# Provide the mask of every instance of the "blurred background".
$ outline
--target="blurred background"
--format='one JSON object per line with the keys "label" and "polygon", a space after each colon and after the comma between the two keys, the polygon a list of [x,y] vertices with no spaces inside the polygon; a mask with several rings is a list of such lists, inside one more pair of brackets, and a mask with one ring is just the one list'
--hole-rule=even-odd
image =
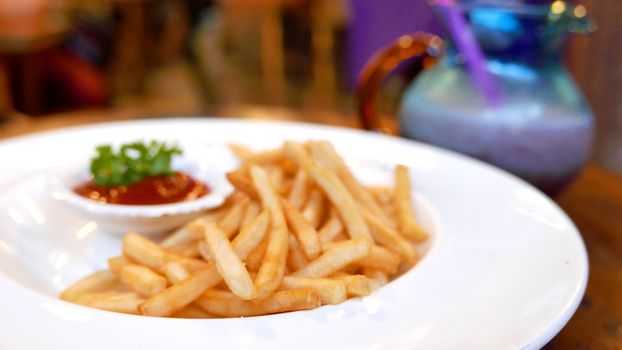
{"label": "blurred background", "polygon": [[[55,119],[76,116],[81,118],[152,117],[183,115],[212,115],[283,118],[292,113],[304,113],[307,121],[319,121],[337,115],[354,115],[353,91],[362,66],[374,51],[405,33],[422,30],[440,34],[440,27],[429,4],[423,0],[65,0],[0,0],[0,129],[25,118]],[[574,36],[565,49],[565,60],[573,76],[587,97],[597,119],[597,136],[592,160],[622,174],[622,46],[618,44],[619,21],[622,15],[622,0],[583,0],[583,4],[599,28],[594,34]],[[382,89],[379,109],[387,116],[395,115],[401,94],[411,76],[407,69],[385,81]]]}

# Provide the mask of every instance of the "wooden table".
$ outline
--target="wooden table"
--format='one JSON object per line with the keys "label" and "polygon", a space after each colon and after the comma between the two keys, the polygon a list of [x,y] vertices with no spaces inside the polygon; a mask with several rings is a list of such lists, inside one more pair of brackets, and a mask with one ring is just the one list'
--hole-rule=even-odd
{"label": "wooden table", "polygon": [[[607,350],[622,349],[622,178],[594,164],[588,164],[575,182],[554,199],[565,210],[581,231],[588,250],[590,261],[590,275],[586,294],[578,310],[569,323],[544,349],[551,350]],[[122,111],[99,111],[83,112],[32,119],[24,116],[15,116],[9,124],[0,127],[0,139],[61,127],[105,121],[132,119],[149,117],[152,112],[141,110],[124,110]],[[261,118],[268,115],[273,119],[319,122],[354,127],[359,126],[355,119],[328,112],[299,113],[281,109],[250,108],[221,110],[219,114],[243,116],[249,118]]]}
{"label": "wooden table", "polygon": [[546,348],[555,350],[622,349],[622,178],[598,166],[588,165],[575,182],[555,199],[577,225],[587,246],[590,263],[590,274],[586,294],[578,310],[569,323],[550,343]]}

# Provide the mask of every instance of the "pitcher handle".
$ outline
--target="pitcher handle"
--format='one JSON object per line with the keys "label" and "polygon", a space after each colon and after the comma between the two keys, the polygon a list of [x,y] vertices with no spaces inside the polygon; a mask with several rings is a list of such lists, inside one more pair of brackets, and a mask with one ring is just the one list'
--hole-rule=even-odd
{"label": "pitcher handle", "polygon": [[437,59],[442,53],[444,49],[444,44],[441,38],[433,34],[422,32],[417,32],[413,34],[403,35],[393,43],[390,44],[380,50],[369,59],[362,70],[356,91],[358,115],[363,127],[368,130],[387,131],[380,128],[376,112],[376,96],[379,89],[385,76],[398,66],[402,62],[408,59],[416,57],[423,57],[422,67],[417,74],[423,69],[429,68],[435,64]]}

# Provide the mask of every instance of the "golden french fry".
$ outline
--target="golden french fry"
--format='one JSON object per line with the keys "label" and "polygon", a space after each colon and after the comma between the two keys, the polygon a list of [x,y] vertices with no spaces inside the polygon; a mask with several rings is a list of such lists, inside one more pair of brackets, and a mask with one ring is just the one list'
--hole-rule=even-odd
{"label": "golden french fry", "polygon": [[376,201],[381,207],[383,206],[393,205],[393,190],[391,187],[377,186],[368,186],[367,189],[370,194],[374,197]]}
{"label": "golden french fry", "polygon": [[184,257],[191,258],[199,257],[200,255],[199,247],[198,246],[198,242],[193,242],[195,243],[191,243],[179,250],[178,254]]}
{"label": "golden french fry", "polygon": [[174,318],[184,318],[199,319],[214,318],[218,318],[219,316],[210,313],[201,308],[202,307],[195,306],[191,304],[183,308],[169,317]]}
{"label": "golden french fry", "polygon": [[212,289],[205,292],[195,303],[208,312],[226,317],[232,317],[253,316],[309,309],[317,307],[321,305],[321,299],[313,289],[302,289],[278,291],[260,301],[247,301],[239,298],[229,292]]}
{"label": "golden french fry", "polygon": [[230,201],[231,201],[236,197],[232,195],[225,199],[225,202],[220,206],[209,210],[202,215],[201,218],[208,221],[220,221],[222,218],[226,213],[230,207],[231,205]]}
{"label": "golden french fry", "polygon": [[308,187],[308,177],[306,173],[303,169],[298,169],[295,176],[293,184],[288,196],[288,201],[293,207],[297,209],[301,209],[307,198]]}
{"label": "golden french fry", "polygon": [[165,238],[160,244],[160,247],[165,248],[170,250],[175,247],[185,247],[190,244],[202,239],[202,235],[194,230],[193,229],[193,222],[191,222],[186,225],[180,228],[170,235]]}
{"label": "golden french fry", "polygon": [[418,225],[414,217],[414,207],[412,201],[412,194],[410,182],[410,177],[408,168],[402,165],[398,165],[395,170],[395,187],[394,198],[399,224],[400,232],[407,238],[417,242],[420,242],[428,238],[428,233]]}
{"label": "golden french fry", "polygon": [[329,142],[325,141],[310,142],[310,149],[313,156],[317,161],[323,164],[335,172],[352,195],[359,203],[382,221],[386,225],[393,227],[393,223],[385,214],[372,195],[368,192],[366,188],[360,184],[350,171],[341,157]]}
{"label": "golden french fry", "polygon": [[401,260],[400,256],[384,248],[377,245],[372,245],[371,252],[366,256],[356,261],[355,264],[364,267],[369,267],[378,269],[383,271],[391,275],[395,274],[400,266]]}
{"label": "golden french fry", "polygon": [[321,244],[323,245],[332,241],[341,233],[343,232],[343,225],[339,217],[335,215],[328,219],[320,229],[318,232],[318,234]]}
{"label": "golden french fry", "polygon": [[363,217],[359,211],[356,202],[343,184],[335,174],[328,170],[320,167],[312,161],[302,146],[299,144],[291,142],[286,142],[284,147],[287,156],[296,162],[299,166],[305,170],[318,186],[322,188],[323,192],[337,209],[349,235],[351,238],[362,237],[372,241],[371,235]]}
{"label": "golden french fry", "polygon": [[407,263],[414,264],[418,259],[418,255],[414,248],[411,244],[395,231],[384,225],[372,215],[368,213],[364,213],[366,221],[367,221],[371,229],[371,233],[376,241],[390,250],[402,256]]}
{"label": "golden french fry", "polygon": [[249,274],[241,260],[236,254],[230,242],[224,232],[215,223],[205,222],[205,238],[212,260],[215,264],[219,273],[223,278],[230,290],[236,295],[243,299],[252,299],[256,297],[257,291]]}
{"label": "golden french fry", "polygon": [[229,212],[220,220],[219,225],[223,232],[227,238],[232,237],[240,228],[242,222],[246,207],[250,201],[248,197],[244,196],[240,200],[233,204],[233,205]]}
{"label": "golden french fry", "polygon": [[130,264],[130,262],[128,258],[124,256],[114,256],[116,257],[109,258],[108,261],[109,270],[113,272],[117,277],[120,273],[121,268],[129,264]]}
{"label": "golden french fry", "polygon": [[289,235],[289,250],[287,258],[287,265],[291,271],[295,271],[300,269],[307,265],[308,261],[302,251],[296,239],[293,235]]}
{"label": "golden french fry", "polygon": [[312,227],[310,222],[296,209],[288,203],[285,199],[281,198],[281,204],[285,217],[290,228],[298,240],[305,255],[308,259],[313,259],[320,255],[322,248],[317,231]]}
{"label": "golden french fry", "polygon": [[257,272],[259,269],[263,261],[263,258],[269,242],[269,238],[267,235],[256,248],[249,254],[245,260],[246,266],[249,271]]}
{"label": "golden french fry", "polygon": [[243,170],[244,169],[240,169],[235,171],[227,173],[226,176],[230,183],[238,190],[248,195],[251,199],[255,200],[259,200],[259,196],[250,178]]}
{"label": "golden french fry", "polygon": [[349,264],[341,269],[331,274],[331,275],[335,275],[337,273],[342,273],[351,275],[358,274],[360,273],[361,267],[356,265],[357,264]]}
{"label": "golden french fry", "polygon": [[386,217],[390,218],[393,223],[391,227],[393,229],[397,229],[397,222],[395,210],[395,204],[393,199],[394,195],[393,193],[393,189],[388,187],[368,187],[368,190],[374,197],[384,213]]}
{"label": "golden french fry", "polygon": [[302,211],[303,216],[308,220],[313,228],[316,229],[319,227],[324,211],[324,197],[320,191],[316,189],[310,191],[308,200],[304,207]]}
{"label": "golden french fry", "polygon": [[283,160],[283,153],[281,148],[269,149],[264,151],[256,152],[246,146],[238,144],[229,144],[229,149],[241,160],[246,163],[262,164],[269,163],[277,163]]}
{"label": "golden french fry", "polygon": [[123,244],[123,253],[138,263],[156,270],[160,271],[162,266],[167,262],[167,253],[162,248],[152,241],[145,237],[134,232],[130,232],[124,237]]}
{"label": "golden french fry", "polygon": [[288,232],[284,215],[277,196],[270,184],[265,170],[257,166],[251,166],[250,171],[252,180],[259,194],[263,206],[270,211],[271,219],[271,230],[268,243],[263,260],[258,272],[255,283],[257,288],[257,298],[261,299],[266,297],[271,293],[278,288],[284,274],[288,250]]}
{"label": "golden french fry", "polygon": [[169,316],[179,310],[196,300],[202,294],[208,289],[218,284],[222,279],[214,265],[210,263],[210,268],[198,271],[194,273],[182,281],[164,290],[163,292],[148,299],[139,305],[139,310],[143,315],[154,316]]}
{"label": "golden french fry", "polygon": [[191,245],[203,239],[203,232],[200,227],[197,227],[197,222],[202,221],[211,221],[216,222],[221,220],[221,218],[231,211],[233,204],[241,201],[244,196],[239,193],[235,193],[227,198],[224,204],[217,208],[209,211],[201,217],[190,222],[178,229],[160,242],[160,246],[170,252],[181,254]]}
{"label": "golden french fry", "polygon": [[368,267],[363,267],[363,274],[369,278],[370,282],[370,286],[372,290],[376,290],[385,285],[390,281],[385,271]]}
{"label": "golden french fry", "polygon": [[202,231],[196,229],[196,225],[195,224],[196,220],[212,221],[216,222],[221,220],[223,216],[229,212],[233,203],[240,200],[240,196],[235,194],[228,197],[225,202],[219,207],[210,210],[198,219],[191,221],[165,238],[160,243],[161,247],[173,252],[178,253],[180,252],[190,244],[203,239],[203,235]]}
{"label": "golden french fry", "polygon": [[191,246],[196,244],[197,240],[193,242],[188,242],[178,244],[180,245],[175,245],[168,247],[164,249],[169,253],[175,254],[181,256],[183,256],[183,254],[193,254]]}
{"label": "golden french fry", "polygon": [[282,161],[284,157],[283,154],[283,149],[279,147],[280,148],[269,149],[265,151],[255,152],[245,159],[246,163],[259,164],[274,163],[278,163]]}
{"label": "golden french fry", "polygon": [[266,169],[271,186],[274,190],[275,192],[279,194],[283,194],[284,176],[283,171],[280,167],[271,166],[266,168]]}
{"label": "golden french fry", "polygon": [[207,245],[205,241],[203,240],[198,242],[198,247],[200,255],[205,261],[209,262],[213,259],[212,258],[207,247]]}
{"label": "golden french fry", "polygon": [[342,231],[336,235],[333,239],[332,242],[335,242],[333,243],[344,241],[350,239],[344,232],[345,231]]}
{"label": "golden french fry", "polygon": [[189,271],[187,270],[181,262],[177,261],[170,261],[165,264],[162,269],[164,274],[169,281],[173,284],[179,283],[189,277],[190,275]]}
{"label": "golden french fry", "polygon": [[[243,260],[247,258],[262,242],[268,229],[270,222],[270,213],[265,209],[260,215],[256,217],[250,224],[245,226],[231,243],[236,254]],[[210,262],[213,258],[211,257],[205,241],[199,241],[198,248],[203,259]],[[259,259],[263,258],[262,255]]]}
{"label": "golden french fry", "polygon": [[182,264],[185,269],[191,273],[201,270],[209,268],[210,264],[208,262],[198,259],[173,256],[172,255],[167,257],[167,262],[172,261],[177,261]]}
{"label": "golden french fry", "polygon": [[345,241],[336,243],[327,250],[320,256],[301,269],[294,272],[292,276],[305,277],[324,277],[338,271],[348,265],[369,254],[371,250],[371,242],[366,238],[360,237]]}
{"label": "golden french fry", "polygon": [[[369,254],[353,262],[353,265],[360,267],[369,267],[383,271],[390,275],[395,274],[400,266],[401,258],[398,254],[392,252],[380,246],[373,244]],[[325,249],[329,250],[338,243],[330,243],[325,246]]]}
{"label": "golden french fry", "polygon": [[134,292],[104,292],[100,293],[94,293],[82,295],[75,300],[75,303],[99,309],[116,312],[131,314],[138,314],[138,305],[144,301],[144,299]]}
{"label": "golden french fry", "polygon": [[290,192],[293,185],[293,181],[294,179],[290,177],[285,177],[283,180],[281,187],[279,190],[278,194],[284,197],[287,197]]}
{"label": "golden french fry", "polygon": [[264,239],[270,225],[270,212],[267,210],[263,210],[251,223],[243,227],[239,234],[235,238],[232,242],[233,249],[239,257],[240,259],[244,260],[259,246]]}
{"label": "golden french fry", "polygon": [[139,294],[146,297],[150,297],[160,293],[166,288],[166,279],[162,276],[143,266],[132,264],[128,264],[122,266],[119,272],[119,278],[122,283]]}
{"label": "golden french fry", "polygon": [[344,283],[345,285],[348,297],[363,297],[371,294],[371,290],[370,279],[364,275],[358,275],[342,274],[331,277]]}
{"label": "golden french fry", "polygon": [[[263,241],[269,227],[270,221],[270,216],[269,211],[265,210],[249,224],[244,227],[231,243],[234,250],[240,259],[244,260],[252,253],[253,253]],[[205,241],[199,241],[198,248],[201,255],[205,261],[211,261],[212,258],[208,249]],[[262,255],[254,259],[260,259],[257,265],[261,264]],[[204,225],[205,222],[200,221],[197,223]],[[201,227],[202,232],[204,232],[205,227]]]}
{"label": "golden french fry", "polygon": [[344,302],[347,298],[347,292],[345,283],[338,280],[326,278],[309,278],[289,276],[285,276],[283,279],[282,288],[286,290],[307,288],[312,289],[318,294],[323,304],[335,305]]}
{"label": "golden french fry", "polygon": [[251,158],[254,154],[254,153],[251,149],[246,146],[238,144],[232,143],[228,145],[228,146],[232,153],[241,160],[244,161]]}
{"label": "golden french fry", "polygon": [[247,225],[251,223],[259,214],[262,210],[261,206],[257,202],[253,201],[251,201],[248,205],[244,214],[243,217],[241,224],[241,228],[243,228]]}
{"label": "golden french fry", "polygon": [[111,288],[118,285],[119,281],[117,276],[109,270],[102,270],[85,277],[75,283],[63,291],[60,295],[60,299],[67,301],[74,301],[79,297],[88,293],[100,292]]}

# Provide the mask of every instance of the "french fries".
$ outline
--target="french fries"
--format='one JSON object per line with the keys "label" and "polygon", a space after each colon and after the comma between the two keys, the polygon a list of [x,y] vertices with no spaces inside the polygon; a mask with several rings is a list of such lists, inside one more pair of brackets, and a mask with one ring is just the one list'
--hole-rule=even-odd
{"label": "french fries", "polygon": [[417,262],[419,258],[416,247],[427,239],[428,233],[416,222],[408,168],[396,166],[394,187],[369,187],[359,182],[332,145],[324,141],[311,141],[306,143],[286,142],[283,147],[257,152],[240,145],[231,145],[231,149],[240,159],[240,167],[226,175],[235,190],[220,207],[212,209],[173,232],[158,244],[137,232],[129,232],[123,239],[122,254],[108,259],[108,269],[87,276],[61,293],[60,297],[64,300],[104,310],[149,316],[187,318],[242,317],[310,309],[323,305],[337,305],[350,298],[365,297]]}
{"label": "french fries", "polygon": [[244,214],[240,227],[244,227],[252,222],[260,213],[262,208],[261,207],[257,202],[253,201],[251,201],[248,205]]}
{"label": "french fries", "polygon": [[317,141],[315,142],[310,142],[310,149],[312,154],[315,159],[321,162],[334,171],[343,182],[353,196],[362,206],[368,210],[386,225],[393,227],[392,222],[385,214],[379,205],[365,187],[359,183],[350,171],[341,157],[337,153],[331,144],[326,141]]}
{"label": "french fries", "polygon": [[369,267],[365,267],[363,270],[363,274],[369,278],[370,287],[372,290],[376,290],[387,284],[389,281],[388,275],[383,271],[379,269]]}
{"label": "french fries", "polygon": [[182,281],[190,276],[190,274],[186,268],[185,268],[181,262],[177,261],[172,261],[167,263],[163,267],[163,272],[166,277],[172,284],[176,284]]}
{"label": "french fries", "polygon": [[348,297],[363,297],[369,295],[371,292],[371,283],[368,277],[364,275],[355,275],[343,273],[333,277],[332,278],[340,281],[344,283]]}
{"label": "french fries", "polygon": [[128,264],[119,270],[119,278],[122,283],[142,296],[149,297],[156,295],[162,292],[166,287],[167,282],[165,278],[146,267],[140,265]]}
{"label": "french fries", "polygon": [[307,153],[302,145],[292,142],[285,142],[285,146],[286,155],[296,162],[300,167],[306,171],[309,175],[322,190],[339,212],[341,218],[344,222],[348,233],[352,238],[361,237],[371,240],[371,235],[361,212],[357,209],[357,205],[352,196],[336,175],[328,169],[321,167],[313,161]]}
{"label": "french fries", "polygon": [[90,293],[79,297],[74,301],[75,303],[91,307],[104,310],[130,314],[139,314],[138,306],[145,300],[137,294],[132,292],[113,292]]}
{"label": "french fries", "polygon": [[322,255],[308,264],[304,267],[294,272],[293,275],[300,277],[324,277],[336,272],[348,265],[370,254],[371,250],[371,241],[363,237],[360,237],[345,241],[336,243]]}
{"label": "french fries", "polygon": [[313,228],[318,228],[322,217],[324,205],[324,197],[320,191],[316,189],[310,191],[309,197],[302,211],[303,216],[307,219]]}
{"label": "french fries", "polygon": [[409,263],[413,264],[418,260],[418,256],[413,246],[394,230],[385,226],[377,219],[371,215],[364,214],[368,223],[371,228],[371,232],[376,242],[401,255]]}
{"label": "french fries", "polygon": [[124,256],[114,256],[116,257],[109,258],[108,261],[109,270],[113,273],[118,276],[119,275],[122,268],[130,263],[129,259]]}
{"label": "french fries", "polygon": [[308,264],[308,261],[305,256],[301,249],[297,240],[294,235],[290,235],[289,240],[289,248],[287,260],[287,264],[290,270],[291,271],[295,271],[302,268]]}
{"label": "french fries", "polygon": [[147,238],[131,231],[124,237],[122,250],[125,256],[134,260],[140,264],[158,271],[161,270],[162,266],[168,261],[168,253],[158,245]]}
{"label": "french fries", "polygon": [[244,259],[254,251],[264,239],[270,224],[270,211],[264,210],[247,225],[243,227],[239,233],[232,242],[233,247],[240,259]]}
{"label": "french fries", "polygon": [[242,199],[235,203],[229,212],[222,219],[219,224],[222,230],[226,237],[231,237],[240,227],[242,223],[245,213],[246,208],[249,203],[248,197],[242,197]]}
{"label": "french fries", "polygon": [[295,209],[300,209],[305,202],[307,197],[308,188],[308,177],[306,172],[299,168],[294,178],[292,187],[288,197],[288,201]]}
{"label": "french fries", "polygon": [[174,318],[191,318],[195,319],[216,318],[220,317],[206,311],[202,308],[191,304],[178,311],[174,314],[169,317]]}
{"label": "french fries", "polygon": [[277,196],[270,184],[267,173],[261,168],[257,166],[252,166],[250,170],[254,185],[258,192],[264,207],[269,209],[271,216],[271,230],[263,261],[259,269],[255,283],[257,287],[257,297],[264,298],[277,289],[281,281],[285,271],[288,248],[288,242],[289,238],[287,226],[283,212]]}
{"label": "french fries", "polygon": [[291,311],[310,309],[321,306],[321,300],[317,293],[311,289],[300,289],[280,291],[273,293],[268,297],[256,303],[238,298],[230,292],[215,290],[214,289],[206,292],[194,303],[211,313],[226,317],[252,316]]}
{"label": "french fries", "polygon": [[398,255],[380,246],[376,245],[372,245],[370,253],[354,262],[354,263],[362,267],[369,267],[378,269],[383,271],[390,275],[396,274],[401,262],[401,257]]}
{"label": "french fries", "polygon": [[330,242],[342,232],[343,232],[343,225],[340,219],[336,215],[328,219],[320,229],[318,234],[321,244],[325,244]]}
{"label": "french fries", "polygon": [[296,209],[288,203],[285,199],[281,198],[281,204],[288,223],[300,244],[305,255],[309,259],[313,259],[320,255],[322,249],[319,237],[317,232],[308,220]]}
{"label": "french fries", "polygon": [[262,263],[269,241],[268,237],[265,237],[261,242],[248,256],[245,260],[246,266],[250,271],[257,272],[259,269]]}
{"label": "french fries", "polygon": [[61,299],[68,301],[74,301],[81,296],[89,293],[100,292],[109,289],[119,284],[118,279],[115,274],[108,270],[102,270],[94,273],[80,280],[76,283],[63,291],[60,296]]}
{"label": "french fries", "polygon": [[259,196],[248,174],[244,172],[244,169],[240,169],[226,174],[227,178],[232,185],[237,189],[242,192],[246,194],[254,200],[259,200]]}
{"label": "french fries", "polygon": [[318,295],[322,303],[325,304],[335,305],[341,303],[347,299],[347,291],[345,283],[339,280],[326,278],[309,278],[289,276],[285,276],[282,284],[282,288],[287,290],[292,289],[308,288],[314,290]]}
{"label": "french fries", "polygon": [[395,187],[394,198],[400,229],[403,235],[407,238],[417,242],[425,241],[429,234],[418,225],[414,217],[414,207],[412,201],[409,170],[404,165],[398,165],[395,170]]}
{"label": "french fries", "polygon": [[215,286],[223,280],[215,267],[212,263],[209,268],[196,272],[180,282],[171,286],[160,293],[148,299],[139,305],[139,309],[143,315],[154,316],[169,316],[180,310],[194,301],[209,288]]}
{"label": "french fries", "polygon": [[231,291],[236,295],[243,299],[252,299],[256,297],[257,292],[250,276],[239,257],[235,252],[224,231],[214,223],[208,222],[205,226],[205,240],[212,259],[214,261],[218,271]]}

